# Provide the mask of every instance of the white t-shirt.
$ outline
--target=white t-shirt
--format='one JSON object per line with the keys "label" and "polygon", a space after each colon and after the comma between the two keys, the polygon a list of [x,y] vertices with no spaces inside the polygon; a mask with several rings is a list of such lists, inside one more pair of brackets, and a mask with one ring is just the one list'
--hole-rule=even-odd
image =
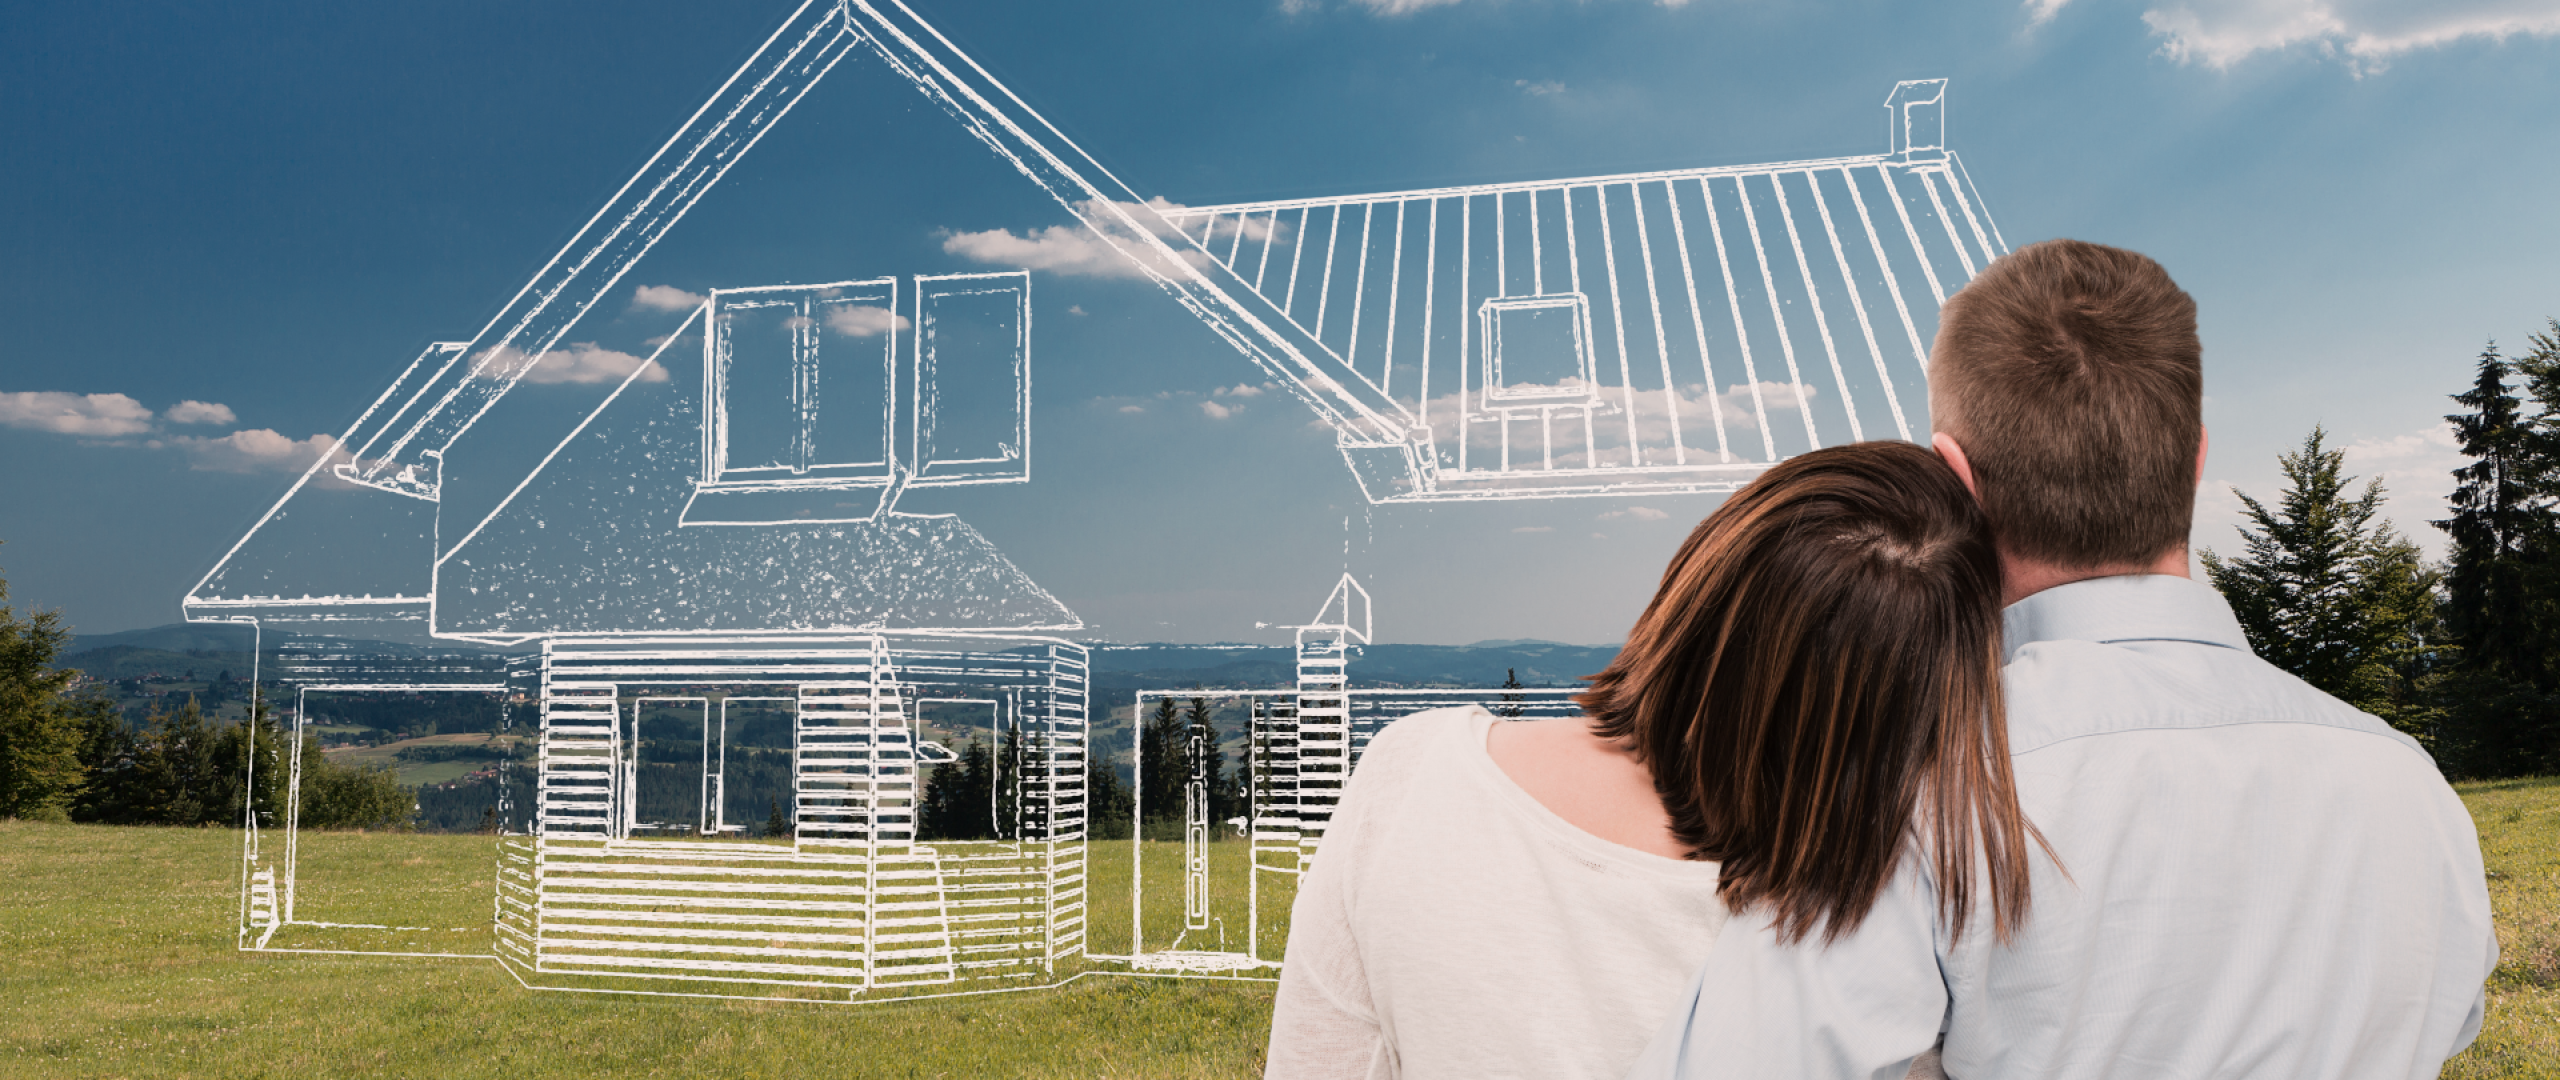
{"label": "white t-shirt", "polygon": [[1266,1077],[1277,1080],[1318,1077],[1615,1079],[1624,1073],[1670,1014],[1728,918],[1715,893],[1718,864],[1675,860],[1610,843],[1568,824],[1513,783],[1485,750],[1493,715],[1474,706],[1417,712],[1377,734],[1353,774],[1297,898],[1275,1011]]}

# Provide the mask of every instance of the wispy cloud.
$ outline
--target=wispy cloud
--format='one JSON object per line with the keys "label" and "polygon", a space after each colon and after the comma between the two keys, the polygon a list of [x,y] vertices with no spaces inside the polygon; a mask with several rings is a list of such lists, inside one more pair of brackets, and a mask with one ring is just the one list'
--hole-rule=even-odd
{"label": "wispy cloud", "polygon": [[[2502,40],[2513,35],[2560,35],[2560,0],[2437,0],[2424,4],[2373,0],[2178,0],[2146,9],[2141,18],[2159,40],[2161,54],[2174,61],[2224,70],[2255,54],[2303,47],[2344,63],[2359,76],[2381,72],[2392,58],[2412,51],[2472,39]],[[2047,23],[2072,0],[2024,0],[2030,29]]]}
{"label": "wispy cloud", "polygon": [[[1093,229],[1078,225],[1057,225],[1017,234],[1008,229],[951,232],[943,237],[943,251],[982,263],[1098,278],[1143,278],[1151,268],[1160,274],[1181,273],[1183,266],[1205,266],[1210,259],[1163,217],[1185,208],[1160,197],[1140,203],[1089,200],[1078,207],[1085,220],[1118,236],[1118,246]],[[1231,242],[1239,228],[1249,241],[1277,234],[1269,220],[1248,219],[1241,223],[1225,222],[1211,238],[1213,243]],[[1148,233],[1166,242],[1174,249],[1174,261],[1169,261],[1145,241]]]}
{"label": "wispy cloud", "polygon": [[1511,533],[1520,534],[1552,533],[1556,530],[1551,526],[1521,526],[1510,529]]}
{"label": "wispy cloud", "polygon": [[853,337],[868,337],[908,328],[909,320],[885,308],[869,305],[839,304],[830,306],[825,319],[826,325],[837,333]]}
{"label": "wispy cloud", "polygon": [[707,301],[707,296],[676,287],[660,285],[641,285],[636,288],[631,305],[634,310],[646,310],[666,312],[685,312],[698,307]]}
{"label": "wispy cloud", "polygon": [[0,426],[84,436],[119,436],[143,434],[152,430],[153,412],[135,399],[122,393],[90,394],[38,391],[34,392],[0,392]]}
{"label": "wispy cloud", "polygon": [[1516,79],[1515,86],[1530,96],[1541,97],[1559,95],[1567,92],[1566,84],[1557,80],[1545,80],[1533,81],[1525,79]]}
{"label": "wispy cloud", "polygon": [[1212,419],[1223,420],[1230,418],[1243,410],[1243,406],[1230,406],[1211,400],[1203,400],[1198,403],[1202,412]]}
{"label": "wispy cloud", "polygon": [[217,437],[176,436],[166,441],[186,453],[195,470],[235,473],[297,473],[309,467],[315,460],[334,451],[337,442],[330,436],[320,433],[298,441],[270,429],[248,429]]}
{"label": "wispy cloud", "polygon": [[237,423],[234,411],[226,405],[192,400],[184,400],[164,411],[163,418],[168,422],[176,424],[199,424],[226,425]]}
{"label": "wispy cloud", "polygon": [[1212,391],[1214,397],[1255,398],[1263,395],[1267,389],[1264,385],[1241,383],[1231,387],[1221,387]]}
{"label": "wispy cloud", "polygon": [[550,350],[542,355],[539,361],[528,365],[525,354],[511,347],[502,348],[477,377],[503,380],[522,370],[522,381],[537,384],[590,384],[620,382],[638,371],[641,382],[665,382],[668,376],[664,368],[638,356],[601,347],[593,343],[574,343],[567,348]]}
{"label": "wispy cloud", "polygon": [[1606,512],[1597,515],[1599,520],[1620,520],[1653,521],[1667,520],[1670,516],[1667,512],[1645,506],[1634,506]]}

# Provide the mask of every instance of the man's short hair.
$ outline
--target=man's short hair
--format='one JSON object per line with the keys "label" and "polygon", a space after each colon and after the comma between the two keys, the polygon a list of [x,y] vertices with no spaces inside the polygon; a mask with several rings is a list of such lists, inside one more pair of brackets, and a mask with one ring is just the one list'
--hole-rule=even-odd
{"label": "man's short hair", "polygon": [[1966,453],[1984,509],[2001,547],[2013,555],[2073,568],[2145,564],[2185,545],[2192,523],[2201,422],[2201,353],[2193,301],[2154,260],[2135,252],[2061,238],[2030,245],[1999,258],[1945,304],[1930,366],[1932,426],[1954,437]]}

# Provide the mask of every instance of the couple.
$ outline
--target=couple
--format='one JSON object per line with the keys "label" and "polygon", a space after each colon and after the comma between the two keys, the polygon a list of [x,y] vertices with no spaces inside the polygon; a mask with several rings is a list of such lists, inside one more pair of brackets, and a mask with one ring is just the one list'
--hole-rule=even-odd
{"label": "couple", "polygon": [[1930,372],[1935,453],[1900,442],[1813,451],[1772,469],[1697,526],[1616,659],[1581,699],[1588,718],[1502,723],[1476,707],[1419,713],[1380,733],[1353,777],[1298,897],[1269,1049],[1268,1077],[1745,1077],[2431,1077],[2477,1034],[2496,948],[2475,830],[2463,807],[2417,743],[2255,658],[2224,600],[2188,577],[2186,545],[2204,448],[2194,302],[2148,257],[2086,243],[2052,240],[2004,256],[1945,305]]}

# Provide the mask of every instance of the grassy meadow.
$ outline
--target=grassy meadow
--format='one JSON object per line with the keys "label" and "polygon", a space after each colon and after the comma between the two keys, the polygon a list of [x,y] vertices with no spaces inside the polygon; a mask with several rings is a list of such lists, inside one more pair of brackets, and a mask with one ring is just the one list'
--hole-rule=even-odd
{"label": "grassy meadow", "polygon": [[[77,826],[0,821],[0,1078],[27,1077],[547,1076],[1244,1077],[1258,1075],[1271,1001],[1271,984],[1092,976],[1056,990],[851,1006],[614,997],[526,991],[490,960],[237,953],[230,936],[238,903],[238,835],[235,831]],[[2503,949],[2484,1032],[2445,1077],[2560,1077],[2560,778],[2461,785],[2481,832]],[[487,837],[336,833],[303,837],[301,919],[407,926],[397,944],[424,952],[485,950],[492,843]],[[1125,948],[1129,922],[1127,842],[1095,844],[1092,884],[1097,951]],[[1155,900],[1154,887],[1177,888],[1179,845],[1147,844],[1147,947],[1162,948],[1178,933],[1179,904]],[[1229,941],[1241,945],[1240,896],[1213,895],[1212,910]],[[1265,956],[1286,936],[1283,924],[1262,927]],[[1218,844],[1211,855],[1242,861],[1244,844]],[[1286,891],[1263,897],[1266,912],[1286,910]]]}

